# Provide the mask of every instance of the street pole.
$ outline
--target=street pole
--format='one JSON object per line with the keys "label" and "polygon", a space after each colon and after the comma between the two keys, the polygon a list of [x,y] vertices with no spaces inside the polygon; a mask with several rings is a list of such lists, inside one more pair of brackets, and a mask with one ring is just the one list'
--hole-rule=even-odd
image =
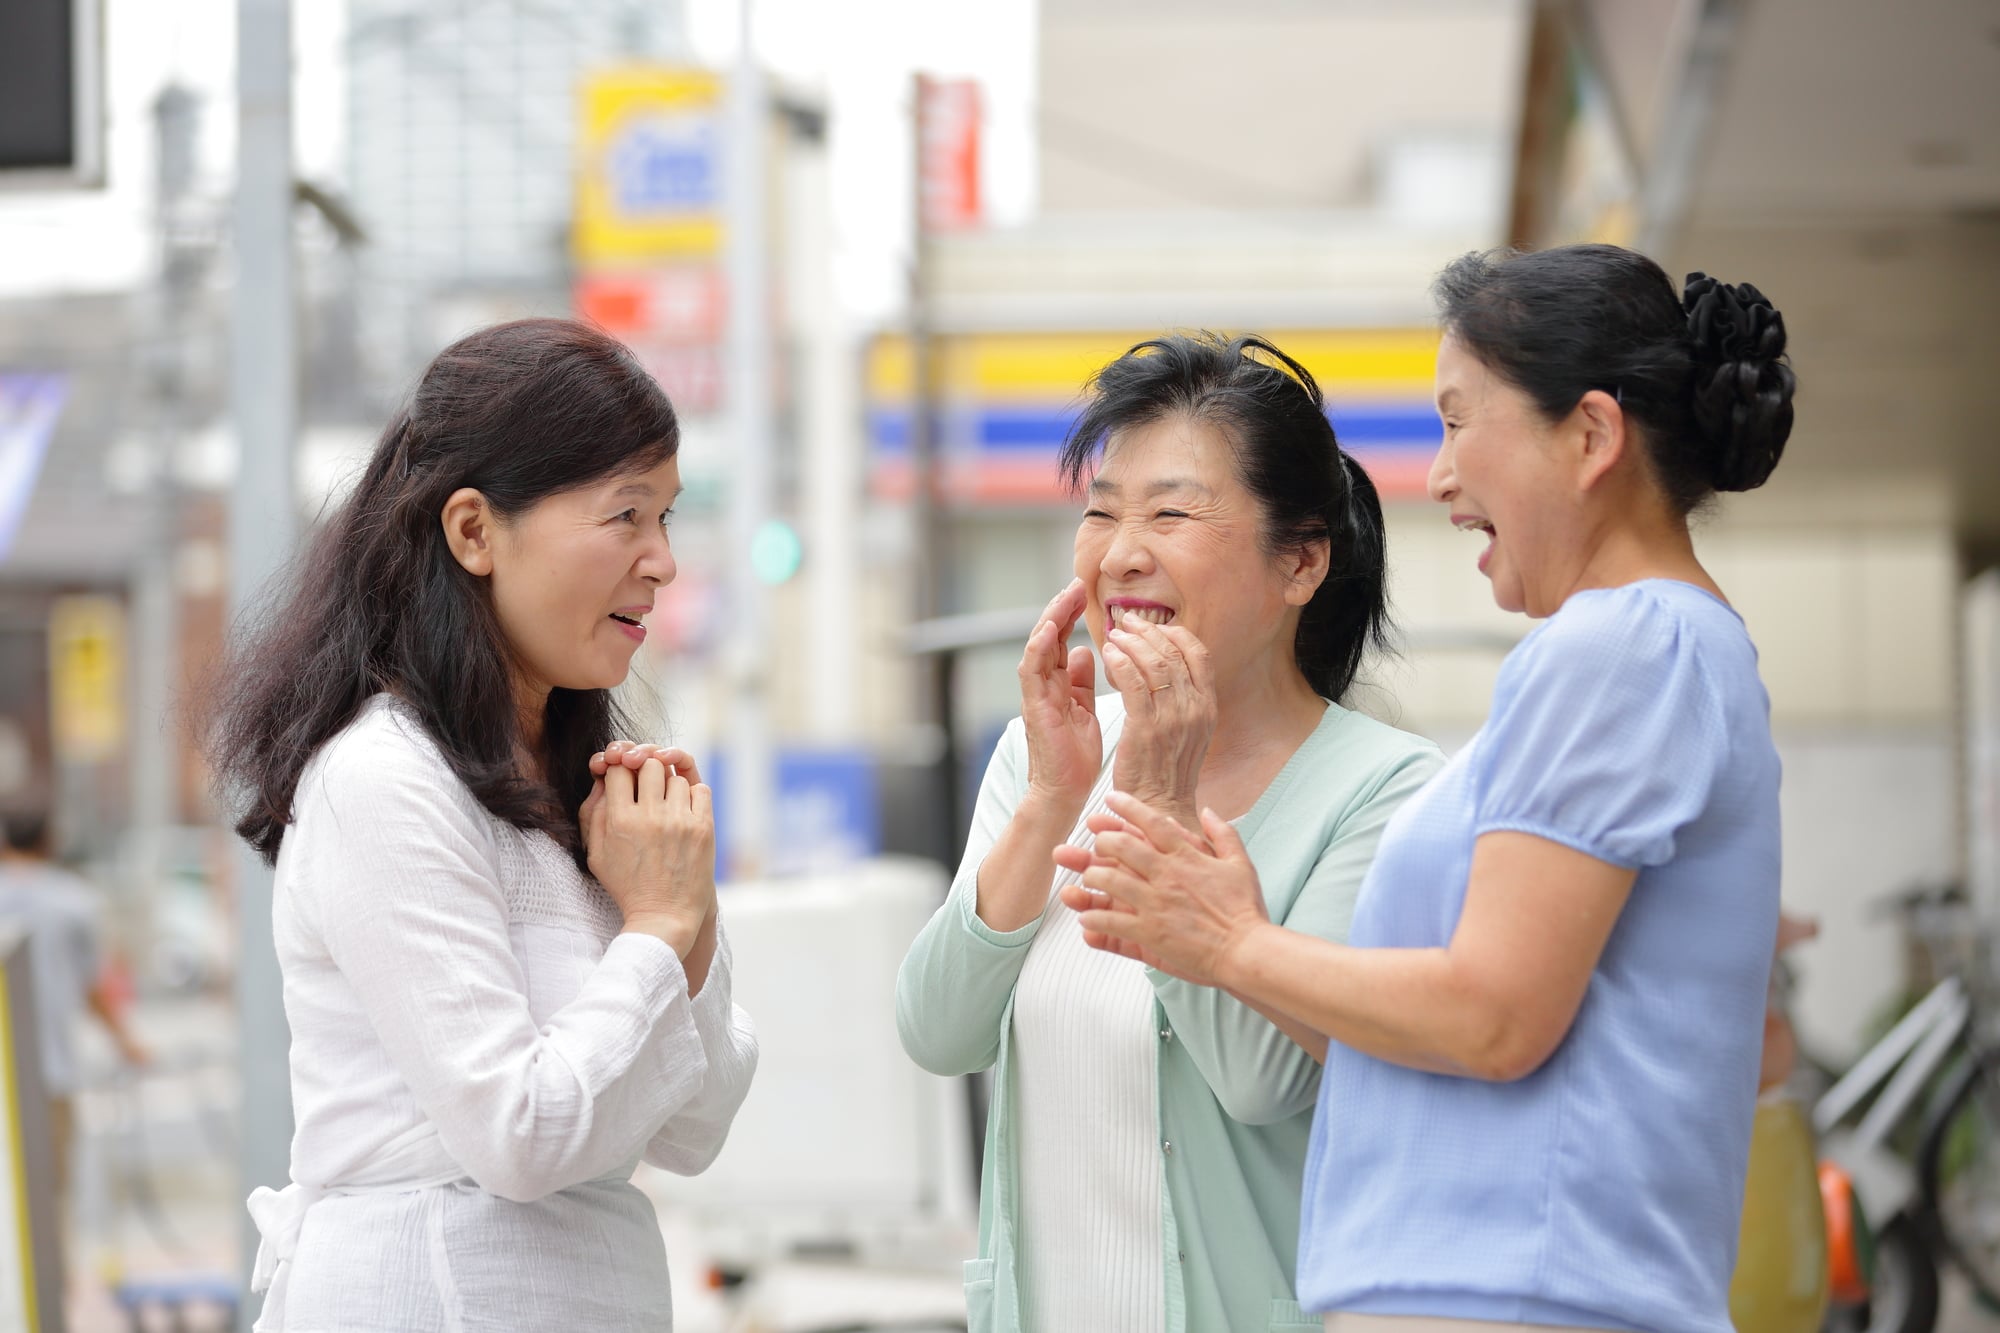
{"label": "street pole", "polygon": [[[925,623],[946,614],[951,575],[950,543],[944,528],[936,430],[938,415],[937,374],[931,303],[932,229],[927,194],[932,103],[929,76],[919,72],[913,78],[912,255],[910,269],[909,317],[912,387],[909,444],[912,482],[911,517],[914,540],[915,620]],[[938,779],[947,865],[962,843],[965,822],[956,731],[956,654],[940,653],[925,657],[918,666],[928,713],[939,738]]]}
{"label": "street pole", "polygon": [[786,250],[790,260],[790,291],[798,311],[799,365],[800,479],[804,502],[808,639],[816,656],[806,689],[812,737],[820,744],[850,746],[860,738],[860,529],[864,460],[860,438],[855,359],[837,297],[832,269],[833,229],[827,144],[823,125],[817,134],[795,133],[788,157]]}
{"label": "street pole", "polygon": [[758,576],[750,553],[772,510],[771,344],[766,215],[767,99],[753,39],[753,3],[739,0],[740,46],[729,89],[725,226],[729,309],[727,401],[732,449],[728,510],[732,625],[726,663],[731,689],[726,791],[722,795],[733,853],[727,871],[734,878],[755,877],[767,867],[776,784],[769,716],[769,590]]}
{"label": "street pole", "polygon": [[[237,0],[238,170],[233,233],[236,266],[232,296],[230,401],[239,456],[229,519],[229,585],[232,624],[239,626],[293,551],[297,523],[291,476],[298,407],[294,269],[290,221],[292,195],[290,0]],[[239,927],[237,989],[242,1095],[240,1191],[286,1184],[293,1123],[287,1064],[289,1037],[272,934],[272,872],[239,840],[234,843],[235,893]],[[258,1234],[244,1217],[240,1272],[249,1275]],[[247,1292],[237,1326],[247,1333],[260,1311],[262,1299]]]}

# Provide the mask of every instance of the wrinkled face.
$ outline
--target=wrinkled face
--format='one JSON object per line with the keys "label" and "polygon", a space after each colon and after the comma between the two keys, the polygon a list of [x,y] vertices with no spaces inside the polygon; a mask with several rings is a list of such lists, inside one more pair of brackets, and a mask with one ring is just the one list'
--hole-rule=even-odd
{"label": "wrinkled face", "polygon": [[1087,591],[1086,624],[1100,651],[1110,626],[1139,619],[1184,626],[1208,648],[1217,679],[1225,680],[1281,651],[1290,660],[1296,619],[1289,592],[1301,602],[1311,594],[1286,576],[1287,561],[1267,556],[1262,543],[1262,509],[1237,477],[1230,445],[1213,427],[1178,416],[1118,432],[1108,441],[1102,465],[1089,487],[1086,512],[1075,536],[1075,571]]}
{"label": "wrinkled face", "polygon": [[640,622],[653,607],[656,591],[673,580],[677,571],[666,529],[667,516],[681,488],[677,461],[671,458],[648,471],[617,476],[575,491],[555,494],[493,529],[490,595],[524,689],[542,692],[555,687],[577,690],[610,688],[623,681],[646,632]]}
{"label": "wrinkled face", "polygon": [[1485,540],[1476,565],[1491,582],[1494,600],[1504,610],[1547,616],[1554,610],[1540,590],[1557,575],[1562,547],[1573,530],[1574,479],[1564,472],[1552,443],[1553,429],[1526,394],[1492,373],[1452,335],[1442,339],[1437,363],[1436,402],[1444,427],[1443,443],[1428,476],[1430,498],[1449,506],[1452,524]]}

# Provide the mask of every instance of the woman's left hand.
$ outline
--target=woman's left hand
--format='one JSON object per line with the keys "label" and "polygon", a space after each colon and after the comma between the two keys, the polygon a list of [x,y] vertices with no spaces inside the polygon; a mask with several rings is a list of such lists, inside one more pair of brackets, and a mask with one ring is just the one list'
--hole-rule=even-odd
{"label": "woman's left hand", "polygon": [[1192,831],[1197,829],[1196,798],[1199,778],[1215,725],[1217,709],[1207,648],[1189,631],[1173,624],[1163,626],[1135,620],[1132,627],[1109,630],[1102,653],[1107,681],[1120,691],[1126,715],[1114,760],[1113,789],[1133,795]]}
{"label": "woman's left hand", "polygon": [[1205,808],[1200,814],[1200,833],[1190,833],[1171,817],[1124,792],[1109,796],[1110,815],[1093,816],[1088,824],[1096,838],[1092,852],[1066,845],[1056,848],[1055,862],[1083,876],[1081,884],[1064,887],[1062,900],[1079,914],[1086,942],[1197,984],[1221,986],[1232,954],[1269,919],[1257,873],[1235,828]]}

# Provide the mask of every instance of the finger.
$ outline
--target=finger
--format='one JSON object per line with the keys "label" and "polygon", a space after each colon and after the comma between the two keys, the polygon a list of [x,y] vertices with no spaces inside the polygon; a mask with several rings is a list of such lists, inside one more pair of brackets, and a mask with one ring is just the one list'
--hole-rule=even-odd
{"label": "finger", "polygon": [[1212,665],[1207,647],[1192,632],[1181,626],[1172,624],[1161,627],[1166,637],[1174,643],[1187,669],[1192,686],[1203,695],[1212,695],[1214,683]]}
{"label": "finger", "polygon": [[1249,860],[1247,850],[1236,827],[1216,814],[1211,808],[1204,807],[1200,813],[1203,830],[1208,838],[1216,856],[1224,859],[1239,860]]}
{"label": "finger", "polygon": [[1121,867],[1100,862],[1085,870],[1080,877],[1082,887],[1119,900],[1121,904],[1143,906],[1153,898],[1152,887],[1149,883],[1133,875]]}
{"label": "finger", "polygon": [[1178,689],[1185,690],[1193,684],[1190,671],[1179,644],[1175,638],[1167,633],[1167,627],[1139,620],[1137,627],[1140,642],[1157,656],[1162,679]]}
{"label": "finger", "polygon": [[1079,922],[1087,937],[1092,934],[1107,936],[1114,941],[1129,941],[1135,944],[1143,925],[1141,918],[1134,913],[1115,911],[1104,907],[1079,913]]}
{"label": "finger", "polygon": [[1102,652],[1106,679],[1124,698],[1129,713],[1144,702],[1149,692],[1143,677],[1118,640],[1107,636]]}
{"label": "finger", "polygon": [[1055,628],[1048,620],[1038,622],[1025,644],[1022,656],[1016,670],[1025,690],[1043,684],[1051,673],[1053,664],[1053,646],[1056,642]]}
{"label": "finger", "polygon": [[593,777],[600,778],[604,775],[608,766],[605,754],[601,751],[592,756],[588,765],[588,770]]}
{"label": "finger", "polygon": [[634,801],[636,780],[631,771],[620,762],[610,765],[604,777],[606,802],[613,806],[629,805]]}
{"label": "finger", "polygon": [[713,822],[712,793],[711,788],[704,783],[696,782],[691,789],[691,800],[693,811],[698,818],[711,826]]}
{"label": "finger", "polygon": [[1073,578],[1070,583],[1051,600],[1044,612],[1044,619],[1054,625],[1058,633],[1058,644],[1066,642],[1086,608],[1087,596],[1083,582],[1080,578]]}
{"label": "finger", "polygon": [[1077,701],[1086,707],[1094,709],[1096,667],[1095,657],[1089,648],[1080,646],[1069,651],[1067,664],[1070,688]]}
{"label": "finger", "polygon": [[664,798],[673,811],[693,813],[692,786],[686,778],[676,773],[668,773],[665,779]]}
{"label": "finger", "polygon": [[1057,845],[1052,852],[1053,863],[1062,868],[1080,874],[1094,862],[1093,854],[1088,850],[1067,843]]}
{"label": "finger", "polygon": [[698,767],[697,761],[691,753],[678,747],[661,747],[658,752],[658,757],[674,771],[684,777],[691,784],[699,784],[704,781]]}
{"label": "finger", "polygon": [[1140,877],[1149,878],[1159,868],[1160,856],[1151,843],[1144,838],[1127,832],[1115,831],[1101,834],[1095,839],[1094,854],[1101,860],[1117,863]]}
{"label": "finger", "polygon": [[1150,691],[1154,686],[1165,687],[1173,682],[1167,665],[1159,650],[1141,635],[1122,628],[1111,631],[1107,641],[1117,646],[1131,662],[1145,689]]}
{"label": "finger", "polygon": [[599,774],[592,784],[590,792],[579,809],[578,818],[580,827],[588,833],[592,830],[604,804],[604,778]]}
{"label": "finger", "polygon": [[657,757],[660,747],[649,743],[631,745],[624,753],[622,757],[624,765],[636,772],[641,771],[646,761]]}
{"label": "finger", "polygon": [[663,800],[668,780],[666,766],[656,759],[648,759],[639,770],[637,778],[637,799],[642,803],[653,804]]}
{"label": "finger", "polygon": [[1116,814],[1106,811],[1091,814],[1086,821],[1087,828],[1094,834],[1103,834],[1109,832],[1122,832],[1130,827],[1125,820]]}
{"label": "finger", "polygon": [[1176,821],[1127,793],[1114,791],[1107,795],[1107,806],[1146,837],[1153,846],[1163,852],[1171,852],[1188,840],[1187,831]]}

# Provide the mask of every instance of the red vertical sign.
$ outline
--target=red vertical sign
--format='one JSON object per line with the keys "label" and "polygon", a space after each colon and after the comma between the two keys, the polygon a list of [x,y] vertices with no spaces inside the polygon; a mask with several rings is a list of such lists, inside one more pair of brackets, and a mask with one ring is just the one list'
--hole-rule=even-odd
{"label": "red vertical sign", "polygon": [[980,226],[982,210],[980,186],[980,100],[977,82],[968,79],[948,80],[919,76],[918,128],[920,137],[919,182],[922,224],[928,232],[968,230]]}

